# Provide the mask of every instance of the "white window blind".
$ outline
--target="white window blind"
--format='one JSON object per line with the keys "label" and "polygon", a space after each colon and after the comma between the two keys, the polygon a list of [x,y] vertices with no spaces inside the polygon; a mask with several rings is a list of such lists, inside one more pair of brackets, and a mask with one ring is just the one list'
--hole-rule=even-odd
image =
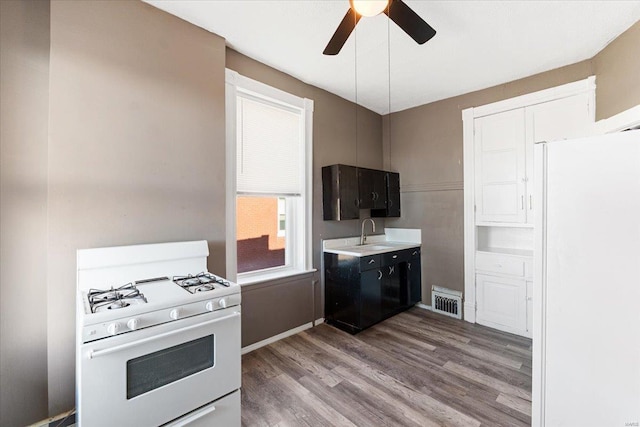
{"label": "white window blind", "polygon": [[237,193],[300,195],[303,191],[303,160],[302,156],[303,130],[303,115],[298,111],[242,96],[237,98]]}

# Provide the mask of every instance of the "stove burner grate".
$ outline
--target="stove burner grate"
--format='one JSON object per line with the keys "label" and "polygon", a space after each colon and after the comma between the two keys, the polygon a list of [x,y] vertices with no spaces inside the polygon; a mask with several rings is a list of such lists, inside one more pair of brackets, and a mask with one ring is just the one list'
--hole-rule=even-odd
{"label": "stove burner grate", "polygon": [[146,303],[147,299],[131,282],[118,288],[111,288],[107,290],[94,289],[90,289],[88,293],[88,299],[90,308],[92,313],[96,313],[98,309],[106,306],[108,310],[125,308],[131,305],[127,300],[140,300]]}
{"label": "stove burner grate", "polygon": [[174,276],[173,281],[183,288],[192,293],[210,291],[216,289],[216,285],[220,285],[224,287],[229,287],[230,283],[207,272],[202,272],[194,276],[190,274],[186,276]]}

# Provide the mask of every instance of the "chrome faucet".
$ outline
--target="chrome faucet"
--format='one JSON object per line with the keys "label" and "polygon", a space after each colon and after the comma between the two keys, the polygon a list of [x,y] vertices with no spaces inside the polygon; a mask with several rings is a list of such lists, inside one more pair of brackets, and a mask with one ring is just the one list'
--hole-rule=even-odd
{"label": "chrome faucet", "polygon": [[372,222],[372,232],[375,232],[375,223],[372,218],[367,218],[362,221],[361,234],[360,245],[364,245],[366,242],[366,237],[367,237],[364,232],[365,224],[367,220]]}

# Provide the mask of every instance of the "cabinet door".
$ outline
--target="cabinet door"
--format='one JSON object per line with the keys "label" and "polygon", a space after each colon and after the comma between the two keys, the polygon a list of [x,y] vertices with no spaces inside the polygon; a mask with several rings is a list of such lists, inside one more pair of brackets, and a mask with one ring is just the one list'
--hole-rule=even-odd
{"label": "cabinet door", "polygon": [[383,275],[382,270],[378,269],[363,271],[360,276],[361,300],[360,319],[359,328],[365,328],[372,325],[380,320],[381,316],[381,287]]}
{"label": "cabinet door", "polygon": [[357,168],[346,165],[331,165],[322,168],[323,206],[323,220],[336,220],[359,219],[358,181]]}
{"label": "cabinet door", "polygon": [[493,222],[522,223],[526,222],[525,201],[525,112],[522,108],[475,119],[474,124],[474,140],[475,160],[476,222]]}
{"label": "cabinet door", "polygon": [[358,184],[361,209],[386,209],[386,192],[385,173],[384,171],[362,168],[358,168]]}
{"label": "cabinet door", "polygon": [[477,323],[508,332],[525,335],[527,323],[526,312],[526,285],[524,279],[520,279],[477,274],[476,279],[476,294],[477,306],[476,317]]}
{"label": "cabinet door", "polygon": [[527,139],[526,146],[526,189],[527,223],[533,224],[534,210],[534,180],[533,147],[536,142],[549,141],[587,136],[592,129],[593,119],[590,109],[590,94],[584,93],[527,107],[526,112]]}
{"label": "cabinet door", "polygon": [[[381,294],[381,302],[382,318],[387,317],[393,314],[396,310],[400,308],[402,299],[401,294],[400,266],[396,264],[383,266],[382,271],[383,275],[382,279]],[[406,287],[404,293],[406,296]]]}
{"label": "cabinet door", "polygon": [[399,173],[389,172],[386,175],[386,183],[387,205],[387,217],[400,217],[400,180]]}
{"label": "cabinet door", "polygon": [[399,173],[390,172],[386,172],[385,177],[386,209],[371,209],[371,217],[400,217],[401,214],[400,209],[400,182]]}
{"label": "cabinet door", "polygon": [[527,336],[531,337],[533,332],[533,281],[527,280],[526,283],[526,294],[527,302],[526,306],[527,320],[527,324],[526,328],[527,332]]}
{"label": "cabinet door", "polygon": [[419,250],[416,250],[418,253],[416,257],[412,257],[408,262],[407,265],[409,296],[409,305],[413,305],[421,301],[421,262],[420,257]]}

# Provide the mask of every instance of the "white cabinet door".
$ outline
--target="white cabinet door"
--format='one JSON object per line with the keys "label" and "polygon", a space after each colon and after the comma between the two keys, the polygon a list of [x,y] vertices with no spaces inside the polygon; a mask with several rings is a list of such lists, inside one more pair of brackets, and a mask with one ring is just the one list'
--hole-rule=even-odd
{"label": "white cabinet door", "polygon": [[532,124],[530,140],[532,143],[557,140],[562,139],[570,139],[587,136],[591,130],[593,122],[589,102],[590,97],[588,93],[584,93],[527,107],[526,108],[527,122]]}
{"label": "white cabinet door", "polygon": [[524,223],[526,219],[525,202],[525,110],[521,108],[476,119],[474,123],[475,177],[476,205],[476,222],[486,222]]}
{"label": "white cabinet door", "polygon": [[526,284],[526,295],[527,301],[526,306],[527,320],[527,324],[526,328],[528,337],[532,337],[533,329],[533,281],[527,279]]}
{"label": "white cabinet door", "polygon": [[590,94],[583,93],[564,98],[555,100],[531,106],[525,108],[526,120],[526,192],[525,196],[526,208],[526,223],[533,224],[534,214],[533,186],[534,180],[533,149],[535,142],[549,141],[587,136],[592,129],[593,119],[590,109]]}
{"label": "white cabinet door", "polygon": [[526,335],[527,318],[526,284],[524,279],[493,276],[476,274],[476,299],[477,303],[476,320],[480,324],[520,335]]}

